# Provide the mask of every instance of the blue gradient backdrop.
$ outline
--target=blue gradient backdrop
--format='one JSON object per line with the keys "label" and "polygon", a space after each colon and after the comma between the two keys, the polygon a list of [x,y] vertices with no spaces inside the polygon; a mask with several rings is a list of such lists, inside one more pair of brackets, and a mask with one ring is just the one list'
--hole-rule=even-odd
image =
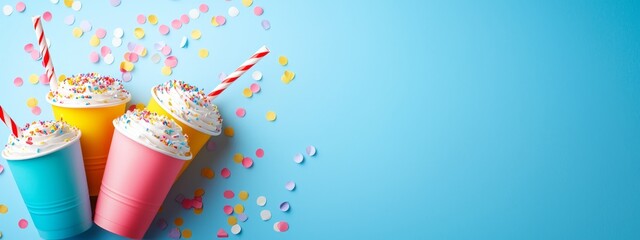
{"label": "blue gradient backdrop", "polygon": [[[210,13],[163,38],[154,27],[146,23],[147,36],[139,42],[151,49],[154,42],[164,40],[171,44],[180,61],[172,76],[166,77],[146,58],[137,63],[133,81],[126,83],[135,103],[148,101],[150,87],[176,77],[211,90],[219,72],[229,72],[264,43],[273,51],[257,68],[265,73],[261,93],[248,100],[239,93],[253,81],[247,76],[216,101],[225,117],[225,124],[236,129],[235,138],[216,137],[217,151],[201,153],[185,176],[174,186],[159,217],[167,219],[171,227],[174,217],[182,217],[196,239],[214,239],[218,228],[229,229],[221,206],[239,202],[222,198],[222,190],[248,190],[252,197],[245,204],[249,216],[241,235],[229,238],[254,239],[640,239],[640,14],[639,1],[361,1],[253,1],[266,9],[263,17],[256,17],[238,1],[209,1]],[[164,24],[202,3],[190,1],[148,1],[143,4],[125,1],[115,9],[105,1],[85,1],[80,12],[44,1],[27,1],[27,12],[0,17],[0,102],[21,122],[53,118],[45,100],[46,86],[13,86],[13,77],[43,72],[39,62],[32,61],[21,47],[35,40],[29,17],[50,9],[55,19],[45,24],[58,73],[97,72],[119,76],[117,65],[91,64],[87,56],[93,49],[87,42],[98,26],[108,29],[107,46],[114,27],[125,28],[125,44],[131,40],[136,14],[156,13]],[[0,216],[0,230],[6,239],[37,239],[33,224],[23,231],[16,226],[19,219],[28,216],[8,168],[0,176],[0,203],[9,206],[9,213]],[[189,197],[198,186],[206,189],[204,214],[196,215],[179,207],[172,199],[181,192]],[[76,27],[83,18],[91,21],[95,30],[77,40],[62,20],[69,14],[76,14]],[[247,171],[230,159],[235,152],[251,154],[259,146],[268,153]],[[278,55],[287,55],[297,76],[290,85],[280,84],[279,77],[284,68],[276,64]],[[231,168],[232,178],[205,180],[198,174],[202,166]],[[275,217],[266,223],[259,220],[255,197],[266,194]],[[241,16],[229,19],[226,26],[214,29],[209,22],[212,15],[225,15],[229,6],[238,6]],[[313,143],[320,152],[300,167],[291,161],[293,155]],[[181,37],[197,27],[203,31],[203,38],[184,49],[176,47]],[[27,97],[37,96],[44,113],[35,117],[25,105]],[[96,227],[79,238],[114,239],[120,238]],[[287,220],[292,228],[286,233],[274,233],[271,225],[278,220]],[[293,211],[285,214],[276,210],[277,202],[290,200]],[[167,231],[152,226],[148,238],[167,238]],[[278,120],[272,124],[263,119],[267,109],[278,112]],[[299,188],[291,193],[283,189],[284,181],[295,180]],[[233,113],[238,106],[247,108],[248,116],[240,120]],[[197,57],[197,49],[207,47],[212,55],[204,60]],[[259,28],[261,19],[269,19],[273,27],[268,32]],[[118,60],[125,51],[124,46],[114,50]],[[0,127],[0,137],[5,140],[9,131]],[[16,3],[4,0],[0,5]]]}

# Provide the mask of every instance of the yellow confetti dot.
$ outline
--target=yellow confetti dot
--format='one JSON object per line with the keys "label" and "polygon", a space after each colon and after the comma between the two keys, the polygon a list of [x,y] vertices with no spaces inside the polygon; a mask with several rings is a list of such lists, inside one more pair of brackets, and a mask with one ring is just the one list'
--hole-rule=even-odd
{"label": "yellow confetti dot", "polygon": [[0,204],[0,214],[6,214],[8,211],[8,207],[6,205]]}
{"label": "yellow confetti dot", "polygon": [[69,8],[71,8],[74,1],[75,0],[64,0],[64,5]]}
{"label": "yellow confetti dot", "polygon": [[199,197],[203,196],[205,193],[204,189],[200,188],[196,189],[194,192],[194,196]]}
{"label": "yellow confetti dot", "polygon": [[28,80],[30,83],[35,85],[36,84],[39,82],[39,76],[35,74],[31,74],[29,77],[29,80]]}
{"label": "yellow confetti dot", "polygon": [[72,33],[74,37],[79,38],[83,35],[83,32],[81,28],[77,27],[75,27],[74,29],[73,27]]}
{"label": "yellow confetti dot", "polygon": [[148,16],[148,22],[153,25],[156,25],[158,23],[158,19],[156,15],[152,14]]}
{"label": "yellow confetti dot", "polygon": [[66,75],[62,74],[60,76],[59,74],[58,81],[64,81],[66,79]]}
{"label": "yellow confetti dot", "polygon": [[183,218],[178,217],[178,219],[177,217],[174,221],[174,224],[177,226],[181,226],[185,223],[184,222]]}
{"label": "yellow confetti dot", "polygon": [[280,65],[285,66],[288,64],[288,59],[287,57],[282,55],[283,56],[279,56],[278,61]]}
{"label": "yellow confetti dot", "polygon": [[213,16],[211,20],[211,24],[216,27],[220,26],[219,25],[219,23],[217,23],[216,18],[216,16]]}
{"label": "yellow confetti dot", "polygon": [[38,100],[36,98],[32,97],[26,100],[28,101],[26,103],[29,108],[32,108],[38,105]]}
{"label": "yellow confetti dot", "polygon": [[227,221],[230,226],[232,226],[238,223],[236,222],[238,221],[236,217],[234,216],[230,216]]}
{"label": "yellow confetti dot", "polygon": [[184,229],[183,231],[182,229],[182,234],[181,234],[183,238],[191,238],[192,236],[192,231],[189,229]]}
{"label": "yellow confetti dot", "polygon": [[201,176],[205,177],[209,179],[213,179],[215,175],[214,171],[210,168],[209,167],[205,167],[201,169]]}
{"label": "yellow confetti dot", "polygon": [[231,127],[225,127],[223,131],[224,131],[224,135],[228,136],[229,137],[233,137],[234,135],[234,129]]}
{"label": "yellow confetti dot", "polygon": [[246,7],[248,7],[252,5],[253,1],[254,0],[242,0],[242,4]]}
{"label": "yellow confetti dot", "polygon": [[96,47],[100,44],[100,39],[95,35],[93,35],[90,40],[89,43],[91,46]]}
{"label": "yellow confetti dot", "polygon": [[234,211],[234,212],[240,214],[244,212],[244,206],[241,204],[237,204],[236,206],[235,204]]}
{"label": "yellow confetti dot", "polygon": [[238,195],[239,199],[244,200],[242,201],[246,201],[248,199],[249,195],[250,194],[246,191],[240,191]]}
{"label": "yellow confetti dot", "polygon": [[289,84],[295,77],[295,73],[291,71],[287,70],[286,69],[284,73],[281,77],[281,81],[286,84]]}
{"label": "yellow confetti dot", "polygon": [[244,157],[241,153],[236,153],[235,155],[234,153],[233,160],[233,161],[237,163],[241,163]]}
{"label": "yellow confetti dot", "polygon": [[206,49],[200,49],[198,53],[199,57],[201,58],[205,58],[209,56],[209,51]]}
{"label": "yellow confetti dot", "polygon": [[120,65],[120,68],[126,71],[126,72],[130,72],[133,71],[134,67],[134,64],[130,62],[126,61],[122,61]]}
{"label": "yellow confetti dot", "polygon": [[146,56],[148,52],[146,48],[143,48],[142,52],[141,52],[140,56],[145,57]]}
{"label": "yellow confetti dot", "polygon": [[146,106],[142,103],[138,103],[137,105],[136,103],[136,109],[143,110],[145,107]]}
{"label": "yellow confetti dot", "polygon": [[134,31],[134,35],[137,39],[141,39],[144,38],[145,34],[144,30],[141,28],[135,28]]}
{"label": "yellow confetti dot", "polygon": [[201,208],[195,209],[194,207],[194,214],[198,215],[202,214],[203,210],[203,208]]}
{"label": "yellow confetti dot", "polygon": [[197,30],[193,30],[191,33],[191,36],[192,38],[197,40],[200,39],[202,34],[200,30],[196,29]]}
{"label": "yellow confetti dot", "polygon": [[269,121],[275,121],[277,117],[276,113],[272,111],[268,111],[266,114],[266,119]]}
{"label": "yellow confetti dot", "polygon": [[161,70],[161,73],[166,76],[168,76],[172,74],[172,70],[171,68],[167,66],[163,66]]}
{"label": "yellow confetti dot", "polygon": [[252,97],[253,93],[250,88],[244,88],[243,91],[243,96],[247,97],[248,98]]}

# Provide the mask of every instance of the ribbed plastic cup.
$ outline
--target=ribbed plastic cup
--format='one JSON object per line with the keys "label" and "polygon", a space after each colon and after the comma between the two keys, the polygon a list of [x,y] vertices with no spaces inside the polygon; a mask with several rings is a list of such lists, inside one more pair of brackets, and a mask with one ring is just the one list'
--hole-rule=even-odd
{"label": "ribbed plastic cup", "polygon": [[[190,123],[178,116],[173,115],[169,110],[164,109],[157,98],[157,96],[152,87],[151,92],[152,96],[147,106],[148,110],[168,117],[173,120],[182,127],[183,133],[189,136],[188,140],[187,140],[191,149],[192,155],[194,158],[196,156],[212,135],[208,134],[202,129]],[[179,174],[178,173],[178,178],[186,169],[190,165],[191,161],[186,161]]]}
{"label": "ribbed plastic cup", "polygon": [[82,145],[82,150],[90,196],[97,196],[99,191],[112,137],[114,129],[112,121],[123,114],[126,109],[126,104],[130,99],[112,104],[89,105],[80,107],[69,106],[62,104],[52,102],[47,97],[47,101],[52,105],[55,120],[63,120],[73,126],[77,127],[82,131],[83,135],[80,141]]}
{"label": "ribbed plastic cup", "polygon": [[138,239],[142,238],[148,229],[184,163],[189,157],[184,158],[150,147],[131,139],[122,133],[117,127],[114,133],[106,168],[97,202],[96,211],[94,218],[96,224],[106,230],[115,234],[130,238]]}
{"label": "ribbed plastic cup", "polygon": [[84,166],[82,160],[81,144],[79,135],[75,140],[64,145],[59,148],[27,158],[13,158],[2,153],[2,157],[6,159],[20,193],[30,214],[34,225],[43,239],[59,239],[68,238],[79,234],[87,230],[92,226],[90,205]]}

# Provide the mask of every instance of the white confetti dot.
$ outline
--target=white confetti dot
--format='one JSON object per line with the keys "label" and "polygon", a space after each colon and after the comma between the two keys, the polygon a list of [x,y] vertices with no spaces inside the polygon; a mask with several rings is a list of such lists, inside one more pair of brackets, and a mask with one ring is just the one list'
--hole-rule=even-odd
{"label": "white confetti dot", "polygon": [[184,35],[181,41],[180,46],[182,48],[186,48],[188,45],[188,38],[185,36]]}
{"label": "white confetti dot", "polygon": [[314,156],[316,153],[316,149],[315,147],[310,145],[310,147],[309,145],[306,149],[306,153],[310,156]]}
{"label": "white confetti dot", "polygon": [[9,5],[5,5],[3,8],[3,14],[7,16],[11,15],[13,12],[13,7]]}
{"label": "white confetti dot", "polygon": [[49,0],[52,2],[50,3],[57,4],[58,4],[59,0]]}
{"label": "white confetti dot", "polygon": [[256,201],[257,205],[263,207],[261,206],[265,206],[267,202],[267,198],[264,196],[259,196]]}
{"label": "white confetti dot", "polygon": [[80,10],[82,7],[82,3],[79,1],[74,1],[72,4],[72,9],[76,11],[80,11]]}
{"label": "white confetti dot", "polygon": [[261,71],[254,71],[252,74],[252,78],[257,81],[261,80],[263,76],[263,75]]}
{"label": "white confetti dot", "polygon": [[161,57],[159,53],[155,53],[155,54],[151,56],[151,61],[155,64],[159,63],[161,61]]}
{"label": "white confetti dot", "polygon": [[75,21],[75,17],[74,15],[70,15],[66,17],[65,16],[64,23],[67,25],[73,25],[73,24]]}
{"label": "white confetti dot", "polygon": [[271,219],[271,212],[268,210],[262,210],[260,213],[261,219],[264,221],[269,221],[267,220]]}
{"label": "white confetti dot", "polygon": [[228,15],[231,17],[235,17],[239,15],[239,9],[234,6],[233,6],[228,9]]}
{"label": "white confetti dot", "polygon": [[303,162],[304,158],[304,157],[301,153],[297,153],[294,157],[294,159],[293,157],[294,162],[299,164]]}
{"label": "white confetti dot", "polygon": [[289,191],[293,191],[294,190],[296,186],[295,182],[291,181],[289,181],[285,184],[285,188]]}
{"label": "white confetti dot", "polygon": [[231,228],[231,232],[235,235],[239,234],[241,231],[241,226],[237,224],[233,225]]}
{"label": "white confetti dot", "polygon": [[118,47],[122,45],[122,39],[120,38],[113,38],[112,40],[112,44],[114,47]]}
{"label": "white confetti dot", "polygon": [[197,9],[191,9],[188,14],[191,19],[197,19],[199,17],[200,13],[201,12]]}
{"label": "white confetti dot", "polygon": [[113,63],[114,61],[114,56],[110,53],[106,55],[105,55],[103,59],[104,62],[109,65]]}
{"label": "white confetti dot", "polygon": [[121,28],[117,28],[115,29],[114,29],[113,33],[114,37],[118,38],[122,38],[124,34],[124,30]]}

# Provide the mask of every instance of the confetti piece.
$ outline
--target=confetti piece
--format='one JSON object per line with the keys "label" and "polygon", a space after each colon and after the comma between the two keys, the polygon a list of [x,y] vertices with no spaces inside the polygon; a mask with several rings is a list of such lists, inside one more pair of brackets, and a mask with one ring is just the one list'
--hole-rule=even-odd
{"label": "confetti piece", "polygon": [[279,221],[274,224],[274,230],[276,230],[276,232],[286,232],[289,228],[289,224],[287,222],[283,221]]}
{"label": "confetti piece", "polygon": [[175,30],[176,28],[176,30],[181,28],[182,26],[182,22],[180,20],[174,19],[173,21],[172,19],[171,25]]}
{"label": "confetti piece", "polygon": [[26,4],[23,2],[18,2],[16,5],[15,10],[19,12],[24,12],[26,8]]}
{"label": "confetti piece", "polygon": [[249,98],[253,96],[253,93],[250,88],[244,88],[243,91],[243,93],[242,93],[244,97]]}
{"label": "confetti piece", "polygon": [[205,167],[201,169],[201,176],[202,176],[209,179],[213,179],[215,175],[214,171],[210,168],[209,167]]}
{"label": "confetti piece", "polygon": [[234,216],[229,216],[227,220],[227,223],[231,226],[236,225],[238,221],[236,217]]}
{"label": "confetti piece", "polygon": [[246,7],[248,7],[252,5],[253,1],[254,0],[242,0],[242,4]]}
{"label": "confetti piece", "polygon": [[235,155],[234,153],[233,160],[236,163],[241,163],[244,157],[241,153],[236,153]]}
{"label": "confetti piece", "polygon": [[268,210],[263,210],[260,212],[260,216],[263,221],[268,221],[271,217],[271,212]]}
{"label": "confetti piece", "polygon": [[263,20],[261,23],[262,26],[264,30],[269,30],[271,27],[270,22],[267,20]]}
{"label": "confetti piece", "polygon": [[157,53],[155,53],[155,54],[151,56],[151,61],[155,64],[159,63],[161,60],[161,56]]}
{"label": "confetti piece", "polygon": [[244,213],[239,214],[237,216],[238,220],[242,222],[246,222],[248,220],[248,216]]}
{"label": "confetti piece", "polygon": [[122,38],[124,35],[124,30],[121,28],[115,28],[113,32],[114,37],[118,38]]}
{"label": "confetti piece", "polygon": [[8,207],[6,205],[2,204],[0,204],[0,214],[6,214],[8,211]]}
{"label": "confetti piece", "polygon": [[23,85],[23,83],[24,83],[22,78],[20,77],[16,77],[14,80],[14,85],[17,87],[19,87]]}
{"label": "confetti piece", "polygon": [[30,55],[32,59],[32,60],[36,61],[40,59],[41,59],[41,55],[39,51],[32,51],[31,50]]}
{"label": "confetti piece", "polygon": [[25,44],[24,48],[23,48],[25,52],[29,53],[33,51],[34,50],[33,47],[34,47],[32,43],[27,43],[29,44]]}
{"label": "confetti piece", "polygon": [[65,24],[70,26],[71,25],[75,22],[75,18],[74,15],[70,15],[66,17],[65,16],[64,22]]}
{"label": "confetti piece", "polygon": [[218,24],[216,20],[216,16],[213,16],[211,19],[211,24],[216,27],[220,26],[220,24]]}
{"label": "confetti piece", "polygon": [[80,23],[80,27],[82,30],[82,31],[86,33],[87,32],[91,31],[92,27],[92,26],[90,22],[86,20],[82,20]]}
{"label": "confetti piece", "polygon": [[177,226],[182,226],[184,222],[183,218],[177,217],[179,218],[177,218],[174,220],[174,224]]}
{"label": "confetti piece", "polygon": [[24,229],[28,227],[28,221],[24,219],[20,219],[18,222],[18,224],[19,228]]}
{"label": "confetti piece", "polygon": [[47,11],[43,13],[42,16],[43,20],[47,21],[48,22],[52,20],[52,13],[48,11]]}
{"label": "confetti piece", "polygon": [[111,49],[107,46],[102,46],[100,50],[100,55],[103,57],[107,56],[106,55],[111,53]]}
{"label": "confetti piece", "polygon": [[134,31],[134,36],[138,39],[142,39],[145,35],[144,30],[141,28],[135,28]]}
{"label": "confetti piece", "polygon": [[11,15],[13,12],[13,7],[9,5],[5,5],[3,8],[3,14],[7,16]]}
{"label": "confetti piece", "polygon": [[256,203],[257,205],[262,207],[266,205],[267,201],[267,198],[264,196],[260,196],[256,199]]}
{"label": "confetti piece", "polygon": [[72,4],[71,8],[76,11],[80,11],[82,7],[82,3],[79,1],[74,1]]}
{"label": "confetti piece", "polygon": [[69,8],[71,8],[74,1],[75,0],[64,0],[64,5]]}
{"label": "confetti piece", "polygon": [[314,156],[316,153],[316,148],[314,146],[310,145],[311,146],[307,146],[306,151],[307,155],[312,156]]}
{"label": "confetti piece", "polygon": [[255,83],[254,83],[250,85],[250,90],[254,93],[258,93],[261,89],[259,84]]}
{"label": "confetti piece", "polygon": [[121,0],[110,0],[110,4],[112,7],[116,7],[120,5],[121,4]]}
{"label": "confetti piece", "polygon": [[254,71],[252,74],[252,78],[257,81],[260,81],[262,79],[263,75],[261,71]]}
{"label": "confetti piece", "polygon": [[243,118],[246,114],[246,110],[243,108],[237,108],[236,112],[236,116],[237,116],[241,118]]}
{"label": "confetti piece", "polygon": [[204,59],[205,58],[209,56],[209,51],[206,49],[200,49],[198,53],[199,57]]}
{"label": "confetti piece", "polygon": [[166,35],[169,34],[170,30],[168,26],[163,24],[159,26],[159,31],[162,35]]}
{"label": "confetti piece", "polygon": [[285,212],[289,211],[290,207],[290,206],[289,202],[286,202],[286,201],[280,204],[280,210],[284,212]]}
{"label": "confetti piece", "polygon": [[217,233],[217,237],[220,238],[228,238],[228,233],[225,232],[224,229],[219,229]]}
{"label": "confetti piece", "polygon": [[188,15],[184,14],[182,16],[181,14],[180,21],[183,24],[188,24],[190,21],[190,19]]}
{"label": "confetti piece", "polygon": [[231,174],[230,170],[227,168],[223,168],[221,171],[221,176],[224,178],[229,178]]}
{"label": "confetti piece", "polygon": [[223,134],[229,137],[233,137],[234,135],[234,129],[231,127],[225,127],[223,131],[225,133]]}
{"label": "confetti piece", "polygon": [[49,84],[49,81],[46,75],[47,74],[41,74],[39,77],[39,82],[45,85]]}
{"label": "confetti piece", "polygon": [[196,40],[200,39],[202,34],[200,30],[196,29],[197,30],[193,30],[191,33],[191,38],[195,39]]}
{"label": "confetti piece", "polygon": [[283,66],[286,66],[288,63],[288,58],[285,56],[279,56],[278,61],[279,64]]}
{"label": "confetti piece", "polygon": [[203,208],[195,208],[194,210],[194,214],[199,215],[203,213]]}
{"label": "confetti piece", "polygon": [[236,204],[234,208],[234,212],[238,214],[244,213],[244,206],[241,204]]}
{"label": "confetti piece", "polygon": [[272,122],[276,120],[277,117],[276,113],[272,111],[268,111],[266,114],[266,118],[267,120]]}
{"label": "confetti piece", "polygon": [[101,39],[105,38],[106,34],[107,34],[106,30],[102,28],[98,28],[96,31],[95,35],[99,38]]}
{"label": "confetti piece", "polygon": [[256,16],[261,16],[264,12],[263,8],[259,6],[257,6],[253,9],[255,10],[253,11]]}
{"label": "confetti piece", "polygon": [[122,73],[122,80],[125,82],[130,82],[132,80],[132,76],[131,72],[126,72]]}
{"label": "confetti piece", "polygon": [[100,44],[100,40],[97,36],[93,35],[90,39],[89,43],[92,47],[96,47]]}
{"label": "confetti piece", "polygon": [[112,45],[115,47],[120,47],[122,44],[122,39],[120,38],[113,38],[112,41]]}
{"label": "confetti piece", "polygon": [[54,4],[58,4],[59,0],[50,0],[50,2]]}
{"label": "confetti piece", "polygon": [[245,157],[244,159],[243,157],[242,163],[243,167],[247,168],[247,169],[252,167],[253,163],[253,160],[249,157]]}
{"label": "confetti piece", "polygon": [[222,81],[228,76],[223,72],[221,72],[218,76],[219,80]]}
{"label": "confetti piece", "polygon": [[188,13],[188,14],[191,19],[195,19],[199,18],[200,13],[198,9],[191,9]]}
{"label": "confetti piece", "polygon": [[233,6],[228,9],[228,15],[231,17],[235,17],[239,15],[239,9],[234,6]]}
{"label": "confetti piece", "polygon": [[285,189],[287,189],[289,191],[293,191],[296,187],[296,186],[295,182],[291,181],[288,181],[285,185]]}
{"label": "confetti piece", "polygon": [[186,48],[188,45],[188,38],[186,37],[182,37],[182,39],[180,45],[181,48]]}
{"label": "confetti piece", "polygon": [[216,147],[216,142],[212,140],[210,140],[207,144],[207,150],[210,151],[214,151]]}
{"label": "confetti piece", "polygon": [[260,158],[264,157],[264,150],[262,148],[258,148],[255,153],[258,158]]}
{"label": "confetti piece", "polygon": [[240,191],[238,195],[238,198],[243,201],[246,201],[248,199],[249,195],[250,194],[246,191]]}
{"label": "confetti piece", "polygon": [[210,10],[209,9],[208,5],[203,3],[204,4],[199,5],[199,8],[200,12],[205,13],[206,13]]}
{"label": "confetti piece", "polygon": [[124,60],[134,63],[138,61],[138,55],[136,53],[130,52],[128,52],[124,54]]}
{"label": "confetti piece", "polygon": [[229,205],[225,205],[223,208],[223,212],[227,215],[229,215],[233,214],[234,209],[233,207]]}
{"label": "confetti piece", "polygon": [[170,232],[168,234],[169,237],[173,239],[179,239],[181,235],[179,228],[172,228]]}
{"label": "confetti piece", "polygon": [[151,14],[151,15],[148,16],[148,22],[153,25],[156,25],[158,23],[158,19],[156,15]]}
{"label": "confetti piece", "polygon": [[170,68],[174,68],[176,67],[178,63],[178,59],[174,56],[169,56],[169,58],[168,56],[166,60],[165,58],[165,66],[172,67]]}
{"label": "confetti piece", "polygon": [[35,85],[36,84],[39,82],[39,76],[35,74],[31,74],[29,77],[29,80],[28,80],[30,83]]}
{"label": "confetti piece", "polygon": [[182,230],[182,237],[185,238],[191,238],[192,236],[192,231],[189,229],[186,229]]}
{"label": "confetti piece", "polygon": [[281,80],[283,83],[288,84],[295,78],[295,73],[291,71],[287,70],[286,69],[283,75],[282,74]]}
{"label": "confetti piece", "polygon": [[73,27],[72,33],[74,37],[79,38],[83,35],[84,32],[83,32],[81,28],[77,27],[75,27],[74,29]]}
{"label": "confetti piece", "polygon": [[159,219],[156,224],[159,228],[163,230],[167,228],[168,226],[168,225],[165,219]]}
{"label": "confetti piece", "polygon": [[171,54],[172,50],[170,46],[166,45],[162,48],[162,50],[161,51],[163,55],[167,56]]}
{"label": "confetti piece", "polygon": [[232,199],[235,195],[231,190],[226,190],[225,192],[224,190],[223,196],[228,199]]}
{"label": "confetti piece", "polygon": [[304,158],[304,157],[301,153],[297,153],[296,156],[295,154],[293,160],[294,162],[299,164],[303,162]]}
{"label": "confetti piece", "polygon": [[126,72],[131,72],[134,68],[134,64],[130,62],[126,61],[122,61],[120,65],[120,67],[121,71]]}
{"label": "confetti piece", "polygon": [[226,21],[226,18],[223,16],[216,16],[215,19],[216,23],[220,26],[225,25]]}
{"label": "confetti piece", "polygon": [[233,225],[231,228],[231,232],[235,235],[239,234],[241,231],[241,226],[237,224]]}
{"label": "confetti piece", "polygon": [[97,63],[99,60],[99,56],[97,52],[93,51],[89,54],[89,60],[93,63]]}
{"label": "confetti piece", "polygon": [[201,188],[199,188],[194,191],[194,196],[199,197],[203,196],[205,194],[205,190]]}
{"label": "confetti piece", "polygon": [[172,74],[172,70],[171,68],[167,66],[163,66],[161,69],[161,73],[166,76],[168,76]]}
{"label": "confetti piece", "polygon": [[137,17],[137,23],[140,24],[145,24],[146,22],[146,16],[142,14],[139,14]]}
{"label": "confetti piece", "polygon": [[106,64],[111,65],[114,61],[115,60],[113,55],[110,53],[106,54],[103,58],[103,60]]}

